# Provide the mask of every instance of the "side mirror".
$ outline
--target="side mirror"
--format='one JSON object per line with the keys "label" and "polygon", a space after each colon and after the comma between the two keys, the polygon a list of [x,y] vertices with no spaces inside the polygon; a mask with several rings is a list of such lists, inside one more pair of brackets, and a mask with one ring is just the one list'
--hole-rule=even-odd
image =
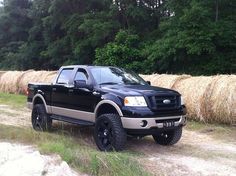
{"label": "side mirror", "polygon": [[84,88],[90,90],[92,90],[93,86],[88,84],[87,84],[85,80],[75,80],[74,83],[75,88],[79,89],[80,88]]}
{"label": "side mirror", "polygon": [[151,82],[149,81],[147,81],[146,80],[147,84],[151,85]]}

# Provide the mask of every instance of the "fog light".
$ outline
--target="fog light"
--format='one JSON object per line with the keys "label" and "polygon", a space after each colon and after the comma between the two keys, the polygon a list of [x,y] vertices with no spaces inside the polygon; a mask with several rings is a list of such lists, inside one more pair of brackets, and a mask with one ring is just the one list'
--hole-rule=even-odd
{"label": "fog light", "polygon": [[142,127],[146,127],[147,125],[147,121],[146,120],[142,120],[140,123],[141,128]]}

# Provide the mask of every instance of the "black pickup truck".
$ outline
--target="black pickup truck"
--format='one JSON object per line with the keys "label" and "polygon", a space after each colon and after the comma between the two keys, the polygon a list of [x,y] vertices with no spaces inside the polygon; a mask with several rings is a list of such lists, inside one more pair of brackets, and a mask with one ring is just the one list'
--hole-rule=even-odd
{"label": "black pickup truck", "polygon": [[109,151],[114,150],[119,151],[124,148],[126,141],[127,135],[139,137],[143,137],[147,135],[152,135],[156,143],[163,145],[172,145],[178,142],[182,135],[182,128],[186,123],[186,109],[181,95],[176,91],[163,88],[150,86],[150,82],[145,81],[135,73],[131,71],[115,67],[89,66],[73,65],[75,66],[65,66],[61,67],[55,79],[52,84],[28,83],[28,94],[27,105],[32,111],[32,125],[35,130],[42,131],[50,130],[52,124],[52,120],[57,120],[82,125],[94,125],[94,139],[99,149],[103,151]]}

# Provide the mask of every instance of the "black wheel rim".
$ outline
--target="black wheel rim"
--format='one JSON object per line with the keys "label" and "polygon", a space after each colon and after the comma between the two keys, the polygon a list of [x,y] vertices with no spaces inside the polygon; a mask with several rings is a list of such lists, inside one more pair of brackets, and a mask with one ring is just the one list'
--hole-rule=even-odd
{"label": "black wheel rim", "polygon": [[110,150],[112,149],[113,141],[114,143],[113,138],[113,133],[111,125],[108,121],[100,121],[98,125],[97,134],[99,142],[103,150]]}
{"label": "black wheel rim", "polygon": [[37,110],[39,109],[36,109],[33,114],[33,126],[35,130],[42,130],[42,124],[43,122],[42,117],[39,111]]}

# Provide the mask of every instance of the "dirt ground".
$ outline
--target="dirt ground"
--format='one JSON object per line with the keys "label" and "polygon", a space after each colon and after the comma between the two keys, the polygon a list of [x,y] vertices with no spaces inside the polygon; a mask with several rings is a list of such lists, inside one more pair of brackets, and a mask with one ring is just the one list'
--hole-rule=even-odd
{"label": "dirt ground", "polygon": [[49,156],[45,155],[42,155],[36,150],[31,146],[24,146],[20,144],[13,144],[6,142],[0,142],[0,175],[3,176],[24,175],[25,176],[37,176],[41,175],[54,176],[76,176],[78,175],[75,171],[71,170],[67,163],[63,161],[61,161],[60,157],[57,155],[53,155]]}
{"label": "dirt ground", "polygon": [[[138,162],[148,171],[155,175],[168,175],[172,176],[181,175],[194,175],[198,176],[207,175],[211,176],[216,175],[222,176],[223,175],[236,175],[236,135],[232,138],[225,138],[223,139],[212,137],[212,133],[215,133],[211,129],[202,131],[189,130],[185,128],[183,132],[183,136],[180,142],[173,146],[166,147],[155,144],[151,137],[147,137],[140,139],[130,138],[127,143],[126,150],[131,151],[136,151],[142,153],[138,159]],[[27,126],[31,127],[30,116],[30,112],[28,109],[18,110],[14,110],[5,105],[0,105],[0,123],[3,124],[17,126]],[[82,130],[78,129],[81,133],[82,137],[93,145],[92,132],[88,130]],[[76,126],[72,126],[72,128],[79,128]]]}

